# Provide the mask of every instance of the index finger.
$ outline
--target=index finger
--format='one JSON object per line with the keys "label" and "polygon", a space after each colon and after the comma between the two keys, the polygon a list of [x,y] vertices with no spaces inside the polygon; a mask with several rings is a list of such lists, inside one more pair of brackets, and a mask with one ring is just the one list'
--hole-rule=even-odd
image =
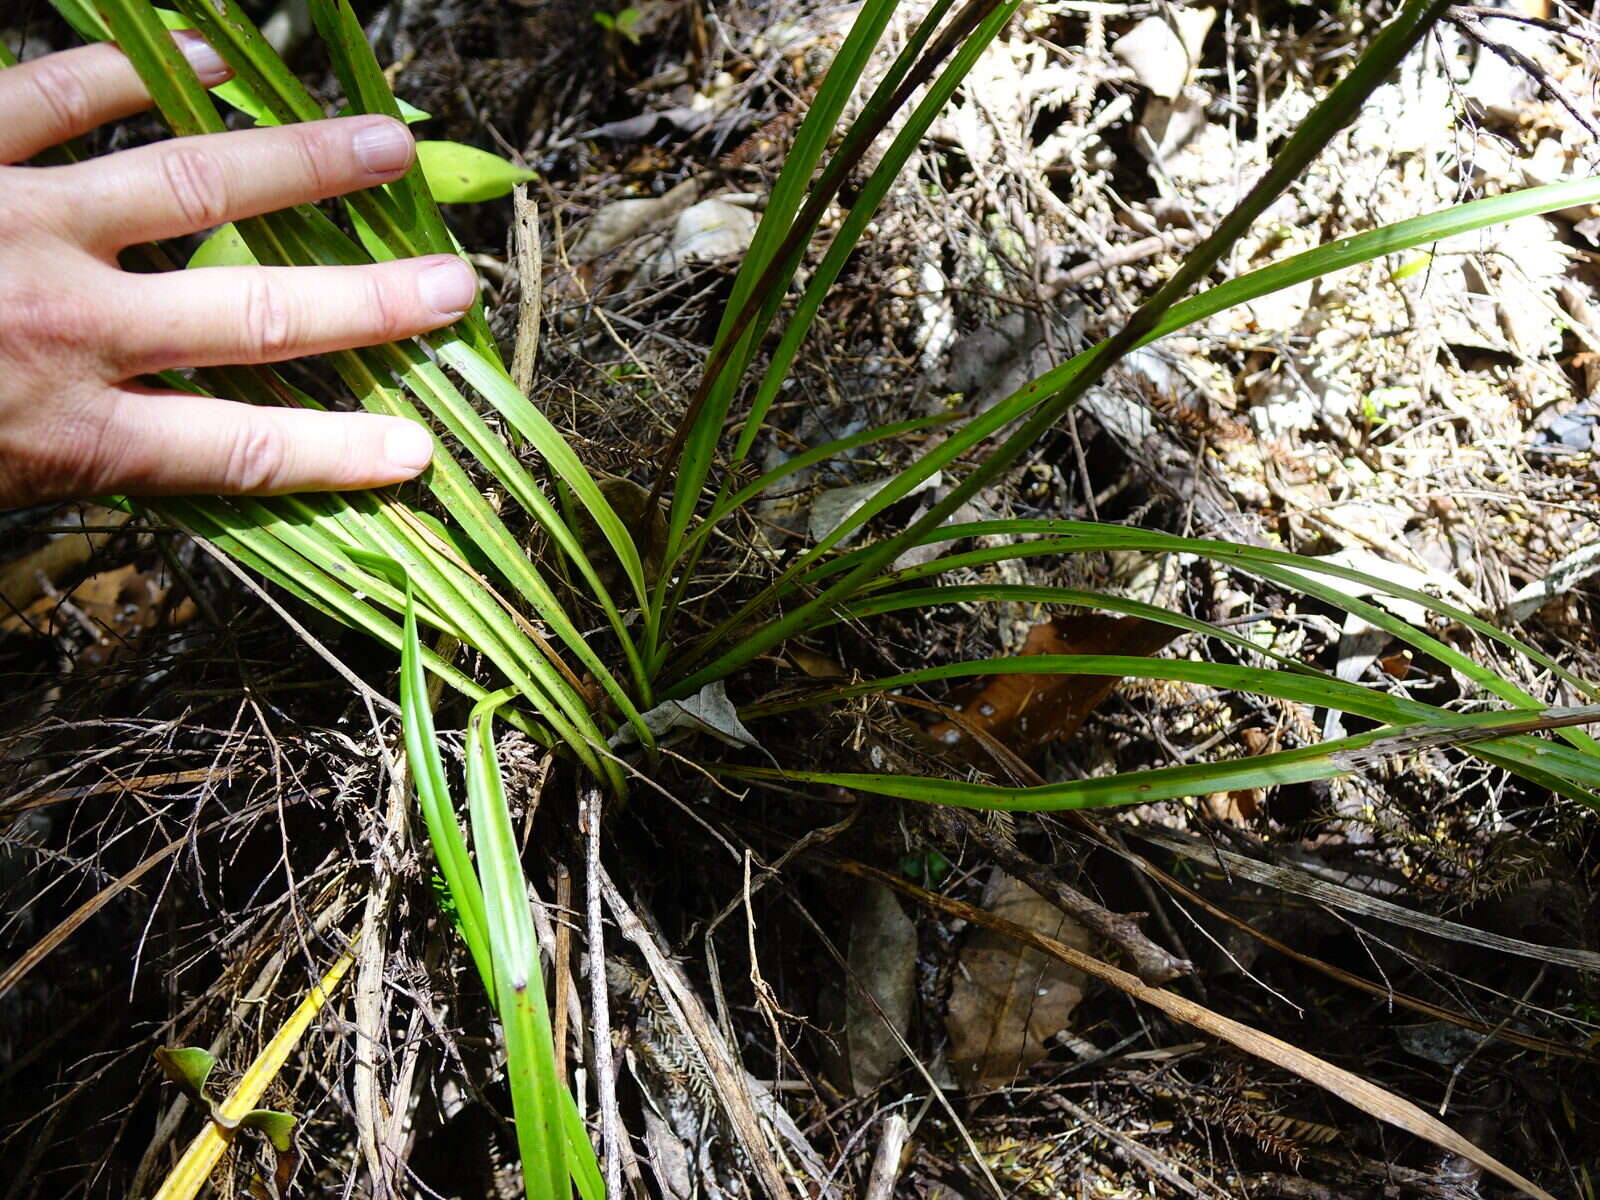
{"label": "index finger", "polygon": [[[134,67],[116,45],[98,44],[49,54],[0,72],[0,163],[17,163],[105,123],[148,108],[151,100]],[[172,35],[202,83],[209,87],[225,81],[232,74],[219,55],[196,32],[184,31]]]}

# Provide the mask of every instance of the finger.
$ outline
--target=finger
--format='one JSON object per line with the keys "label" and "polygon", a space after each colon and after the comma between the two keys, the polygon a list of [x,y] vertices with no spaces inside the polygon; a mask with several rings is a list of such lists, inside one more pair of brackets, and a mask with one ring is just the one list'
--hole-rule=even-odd
{"label": "finger", "polygon": [[128,388],[111,392],[110,408],[99,428],[100,453],[89,456],[91,479],[75,490],[82,494],[123,493],[137,495],[205,493],[268,495],[299,491],[362,489],[397,483],[414,476],[428,464],[434,440],[425,428],[409,420],[361,413],[337,413],[257,406],[181,393],[157,393]]}
{"label": "finger", "polygon": [[[131,63],[116,46],[99,44],[46,55],[0,72],[0,163],[16,163],[105,123],[145,109],[151,100]],[[232,74],[216,51],[192,30],[172,35],[203,84],[209,87],[226,81]]]}
{"label": "finger", "polygon": [[274,268],[226,267],[151,275],[118,275],[116,309],[129,314],[118,330],[111,363],[115,376],[125,378],[171,368],[271,362],[390,341],[447,325],[464,314],[476,295],[476,278],[471,268],[455,256],[443,255],[362,266]]}
{"label": "finger", "polygon": [[411,132],[398,120],[380,116],[361,116],[264,129],[174,139],[63,168],[79,197],[77,225],[89,246],[110,253],[135,243],[179,236],[236,220],[389,182],[405,174],[416,154]]}

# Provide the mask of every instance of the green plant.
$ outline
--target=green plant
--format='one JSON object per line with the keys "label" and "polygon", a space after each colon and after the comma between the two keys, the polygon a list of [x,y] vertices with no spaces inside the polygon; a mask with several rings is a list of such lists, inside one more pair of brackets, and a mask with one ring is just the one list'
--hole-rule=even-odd
{"label": "green plant", "polygon": [[296,1120],[291,1115],[255,1107],[354,962],[354,954],[345,952],[324,974],[251,1063],[223,1101],[213,1101],[204,1089],[215,1062],[209,1051],[195,1047],[156,1051],[159,1067],[207,1117],[206,1123],[164,1180],[154,1200],[193,1200],[206,1186],[215,1167],[228,1148],[238,1128],[253,1127],[269,1138],[282,1166],[292,1162],[292,1131]]}
{"label": "green plant", "polygon": [[158,1065],[171,1082],[221,1131],[230,1132],[240,1128],[257,1129],[280,1153],[289,1151],[295,1118],[290,1114],[264,1109],[253,1109],[236,1118],[227,1116],[222,1110],[222,1106],[207,1093],[206,1084],[217,1060],[203,1047],[182,1047],[173,1049],[161,1048],[154,1052]]}
{"label": "green plant", "polygon": [[631,43],[637,45],[639,41],[638,25],[643,15],[638,7],[628,6],[614,14],[601,10],[592,13],[595,22],[607,33],[624,37]]}
{"label": "green plant", "polygon": [[[1529,660],[1593,699],[1600,691],[1540,651],[1462,609],[1382,578],[1293,554],[1081,521],[1008,521],[945,525],[958,508],[1006,470],[1127,353],[1230,307],[1313,278],[1501,221],[1600,200],[1600,180],[1577,180],[1468,203],[1327,245],[1193,294],[1267,206],[1296,179],[1443,13],[1443,3],[1409,0],[1279,152],[1258,185],[1117,333],[947,431],[945,418],[902,421],[819,446],[748,482],[744,468],[822,302],[910,154],[1021,0],[936,0],[850,124],[839,122],[893,14],[896,0],[866,0],[796,135],[732,292],[701,380],[659,470],[651,500],[667,500],[665,531],[641,543],[559,430],[511,382],[479,310],[452,329],[419,340],[330,355],[327,362],[365,408],[425,422],[440,440],[423,486],[433,503],[374,494],[140,502],[150,512],[204,537],[300,599],[401,651],[408,746],[424,814],[460,930],[505,1025],[529,1193],[557,1195],[567,1174],[596,1187],[573,1100],[554,1083],[520,865],[508,835],[489,725],[496,714],[620,793],[631,765],[610,748],[622,726],[648,751],[654,744],[648,711],[726,682],[762,654],[840,621],[967,601],[1086,606],[1173,625],[1234,651],[1238,664],[1092,656],[959,663],[813,693],[783,706],[815,705],[935,680],[1012,671],[1174,678],[1334,709],[1379,723],[1375,729],[1325,745],[1033,788],[946,778],[721,765],[728,777],[824,781],[875,794],[979,808],[1087,809],[1338,775],[1423,745],[1450,744],[1575,801],[1600,808],[1600,745],[1579,729],[1597,710],[1550,711],[1522,688],[1354,592],[1407,599]],[[1107,550],[1198,555],[1326,603],[1387,631],[1509,706],[1466,715],[1345,682],[1184,614],[1084,589],[939,585],[942,573],[979,563]],[[695,636],[683,608],[712,534],[789,475],[862,446],[937,428],[945,435],[850,517]],[[241,242],[263,264],[349,263],[453,248],[420,167],[399,182],[344,201],[354,239],[318,210],[293,210],[238,223]],[[102,0],[101,20],[75,0],[55,2],[88,35],[114,36],[133,60],[176,134],[219,130],[221,120],[146,0]],[[236,68],[229,101],[283,123],[325,115],[231,0],[179,0],[178,9]],[[421,682],[427,671],[472,699],[467,784],[478,876],[450,804]],[[311,0],[352,110],[396,115],[400,110],[346,0]],[[169,382],[263,403],[316,404],[269,368],[212,370]],[[957,475],[955,487],[907,527],[845,552],[845,543],[939,470]],[[865,177],[796,301],[787,296],[822,221],[893,118],[910,109]],[[458,639],[480,652],[509,687],[496,691],[420,645],[419,625]],[[463,463],[484,474],[540,533],[537,559],[473,484]],[[1010,539],[997,548],[951,552],[905,572],[891,569],[906,549],[982,537]],[[586,637],[557,578],[574,580],[602,610],[607,634]],[[537,475],[483,417],[489,410],[538,457]],[[583,538],[571,514],[581,514],[599,537]],[[784,711],[770,704],[744,713],[751,720]]]}
{"label": "green plant", "polygon": [[502,1024],[518,1142],[528,1194],[544,1200],[570,1195],[569,1174],[584,1200],[594,1200],[605,1193],[596,1160],[574,1100],[559,1079],[532,915],[491,728],[495,710],[512,696],[509,691],[488,696],[475,706],[469,720],[466,780],[472,839],[477,851],[477,875],[452,802],[428,700],[414,605],[408,592],[400,684],[407,751],[419,803],[449,899],[449,908]]}

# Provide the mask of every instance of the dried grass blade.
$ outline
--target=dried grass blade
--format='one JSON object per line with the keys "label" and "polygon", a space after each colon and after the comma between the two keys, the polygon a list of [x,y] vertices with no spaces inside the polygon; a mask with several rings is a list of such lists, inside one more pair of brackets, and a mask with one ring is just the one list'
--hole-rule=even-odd
{"label": "dried grass blade", "polygon": [[118,895],[190,842],[191,838],[203,835],[219,827],[232,817],[210,823],[198,831],[173,841],[149,856],[83,903],[35,943],[0,976],[0,998],[2,998],[34,968],[60,946],[62,942]]}
{"label": "dried grass blade", "polygon": [[1294,867],[1267,863],[1211,845],[1195,844],[1154,828],[1137,831],[1141,838],[1199,864],[1219,866],[1234,875],[1323,904],[1436,937],[1503,953],[1600,974],[1600,954],[1591,951],[1533,943],[1475,928],[1427,913],[1419,912],[1366,893],[1331,882]]}
{"label": "dried grass blade", "polygon": [[1346,1101],[1370,1115],[1458,1155],[1489,1172],[1535,1200],[1555,1200],[1551,1194],[1472,1143],[1415,1104],[1299,1048],[1215,1012],[1177,993],[1144,984],[1134,975],[1048,937],[960,901],[921,888],[899,877],[856,862],[839,862],[834,865],[848,873],[882,883],[932,909],[992,930],[1035,948],[1165,1013],[1260,1059],[1288,1071]]}

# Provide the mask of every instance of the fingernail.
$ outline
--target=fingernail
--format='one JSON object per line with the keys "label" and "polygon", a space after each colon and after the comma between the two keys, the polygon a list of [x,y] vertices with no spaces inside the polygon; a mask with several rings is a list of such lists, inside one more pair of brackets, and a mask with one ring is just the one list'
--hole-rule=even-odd
{"label": "fingernail", "polygon": [[409,168],[414,155],[414,144],[412,136],[403,124],[386,116],[366,120],[352,135],[351,147],[357,159],[365,169],[374,174],[389,175]]}
{"label": "fingernail", "polygon": [[232,71],[214,48],[198,33],[192,30],[184,30],[173,33],[174,40],[196,74],[204,82],[219,82],[231,76]]}
{"label": "fingernail", "polygon": [[433,454],[433,440],[423,427],[410,421],[395,421],[385,435],[384,449],[387,460],[394,469],[414,473],[419,472],[427,466]]}
{"label": "fingernail", "polygon": [[440,316],[454,317],[463,314],[472,304],[477,292],[476,274],[465,262],[452,258],[425,269],[418,277],[419,294],[424,304]]}

